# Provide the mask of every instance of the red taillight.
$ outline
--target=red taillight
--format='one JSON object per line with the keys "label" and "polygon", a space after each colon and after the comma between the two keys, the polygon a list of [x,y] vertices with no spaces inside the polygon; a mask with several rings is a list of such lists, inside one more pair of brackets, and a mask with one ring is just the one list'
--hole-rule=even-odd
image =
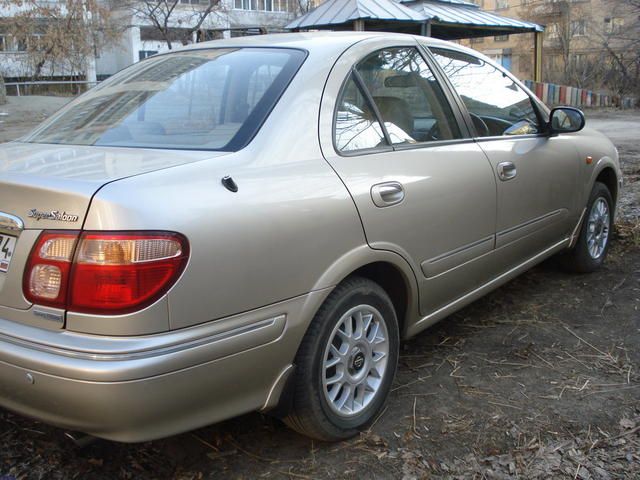
{"label": "red taillight", "polygon": [[[25,274],[24,292],[28,300],[34,303],[62,308],[81,313],[110,314],[123,314],[144,308],[154,302],[171,288],[182,272],[188,259],[188,243],[181,234],[162,232],[93,232],[77,233],[43,232],[31,254]],[[53,259],[46,255],[50,250],[59,256]],[[70,239],[74,239],[70,249],[64,242],[70,243]]]}

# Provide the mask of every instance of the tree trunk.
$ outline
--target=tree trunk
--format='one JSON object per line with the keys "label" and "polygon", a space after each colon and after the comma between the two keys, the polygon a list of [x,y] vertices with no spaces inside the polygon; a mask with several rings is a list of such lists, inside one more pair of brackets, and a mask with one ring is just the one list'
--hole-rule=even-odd
{"label": "tree trunk", "polygon": [[0,105],[2,105],[6,103],[6,91],[3,77],[0,74]]}

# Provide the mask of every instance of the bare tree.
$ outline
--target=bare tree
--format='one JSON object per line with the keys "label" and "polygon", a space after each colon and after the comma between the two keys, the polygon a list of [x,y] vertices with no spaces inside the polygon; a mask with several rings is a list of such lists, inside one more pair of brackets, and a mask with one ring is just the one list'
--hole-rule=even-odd
{"label": "bare tree", "polygon": [[609,16],[605,18],[604,28],[597,33],[604,50],[608,53],[607,70],[603,80],[608,87],[621,94],[634,94],[640,98],[640,0],[609,0],[607,3]]}
{"label": "bare tree", "polygon": [[170,50],[175,42],[184,45],[192,43],[194,35],[201,30],[206,20],[213,14],[222,9],[222,0],[203,0],[199,2],[187,2],[179,0],[130,0],[127,5],[135,17],[152,25]]}
{"label": "bare tree", "polygon": [[9,19],[5,19],[3,27],[6,35],[25,55],[21,57],[28,63],[34,79],[41,78],[45,67],[49,68],[52,75],[56,69],[75,74],[86,72],[91,63],[95,60],[96,53],[105,46],[116,42],[121,33],[111,20],[111,10],[105,3],[98,0],[60,0],[56,2],[43,2],[39,0],[0,0],[0,6],[11,8],[16,12]]}
{"label": "bare tree", "polygon": [[550,2],[537,1],[537,6],[532,8],[530,4],[521,10],[522,17],[546,25],[544,52],[545,60],[545,80],[554,83],[574,85],[579,87],[596,89],[605,87],[614,93],[620,94],[639,93],[640,81],[640,0],[604,0],[599,3],[597,13],[592,13],[593,6],[572,0],[555,0]]}
{"label": "bare tree", "polygon": [[546,81],[569,84],[580,86],[588,83],[595,72],[589,66],[587,57],[575,53],[585,41],[588,31],[584,6],[571,0],[557,0],[552,2],[544,2],[530,10],[529,6],[520,14],[526,14],[526,18],[532,21],[546,25],[544,52],[546,59],[546,64],[544,69]]}
{"label": "bare tree", "polygon": [[297,0],[297,9],[299,14],[304,14],[315,7],[319,3],[321,3],[317,0]]}

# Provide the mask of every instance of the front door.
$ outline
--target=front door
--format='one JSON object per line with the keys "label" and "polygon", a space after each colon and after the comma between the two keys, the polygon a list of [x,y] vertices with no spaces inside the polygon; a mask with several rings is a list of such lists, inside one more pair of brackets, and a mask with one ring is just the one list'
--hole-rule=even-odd
{"label": "front door", "polygon": [[545,134],[539,112],[529,96],[506,72],[478,57],[457,51],[441,48],[431,48],[432,52],[469,112],[479,145],[488,157],[497,180],[498,192],[498,212],[496,232],[497,261],[504,261],[505,268],[527,259],[566,238],[577,221],[575,204],[579,167],[578,153],[570,138],[561,136],[551,137]]}
{"label": "front door", "polygon": [[468,138],[457,120],[459,113],[452,109],[443,90],[414,43],[383,48],[381,39],[360,43],[345,53],[334,68],[327,84],[321,112],[320,133],[323,153],[351,193],[362,220],[368,243],[372,248],[390,250],[398,253],[411,263],[421,288],[421,308],[423,312],[433,311],[483,283],[490,277],[490,272],[474,263],[474,259],[488,255],[493,250],[496,215],[496,182],[490,165],[480,147]]}

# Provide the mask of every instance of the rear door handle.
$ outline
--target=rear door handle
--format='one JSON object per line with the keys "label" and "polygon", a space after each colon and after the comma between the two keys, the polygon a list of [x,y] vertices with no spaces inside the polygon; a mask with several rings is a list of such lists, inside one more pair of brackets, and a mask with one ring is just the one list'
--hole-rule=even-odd
{"label": "rear door handle", "polygon": [[513,162],[502,162],[497,165],[497,172],[500,180],[505,181],[512,179],[516,177],[517,173],[516,167]]}
{"label": "rear door handle", "polygon": [[379,207],[385,207],[397,204],[403,201],[405,196],[405,192],[403,186],[398,182],[386,182],[384,183],[378,184],[371,187],[371,196],[374,204]]}

